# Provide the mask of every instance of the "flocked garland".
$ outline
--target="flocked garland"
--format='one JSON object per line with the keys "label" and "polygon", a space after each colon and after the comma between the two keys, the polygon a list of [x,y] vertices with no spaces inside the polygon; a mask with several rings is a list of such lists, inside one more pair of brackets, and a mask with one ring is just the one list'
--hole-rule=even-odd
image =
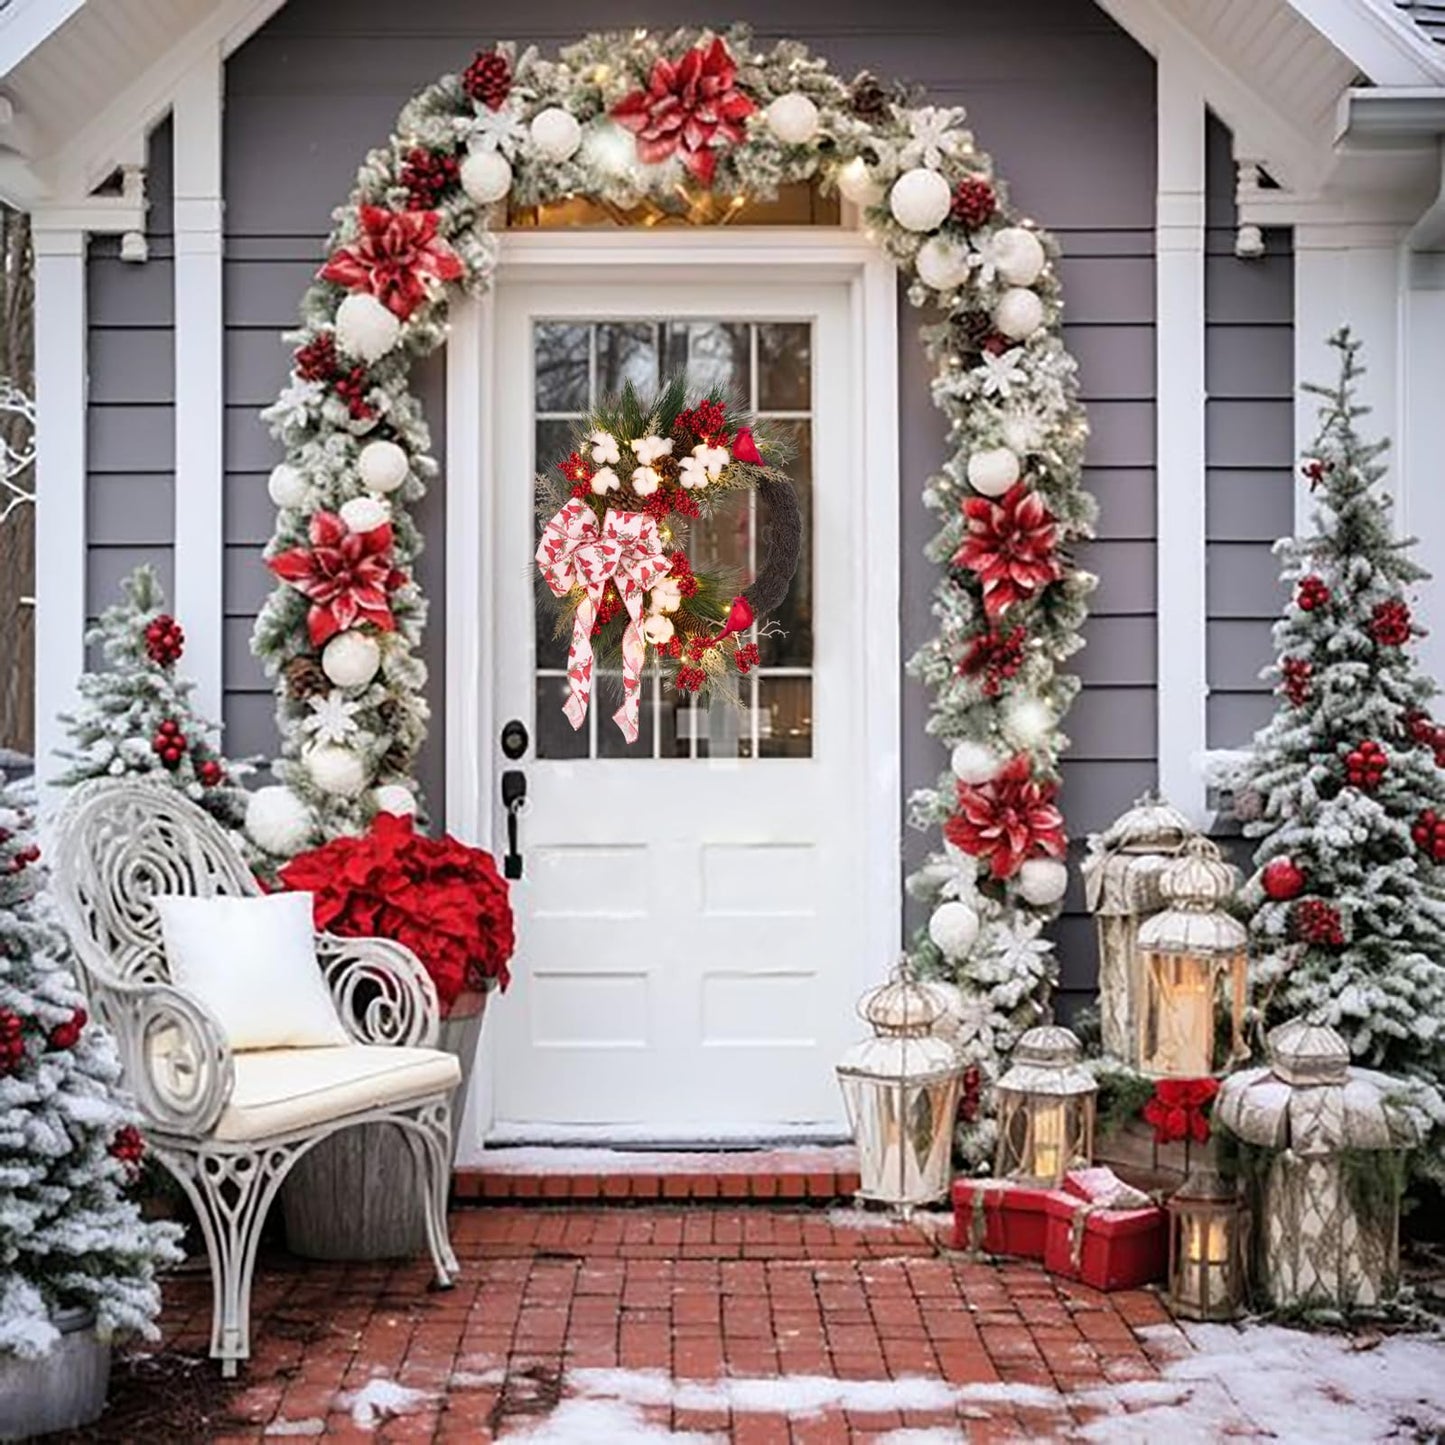
{"label": "flocked garland", "polygon": [[[686,210],[702,193],[767,200],[784,184],[813,183],[860,206],[867,231],[908,276],[910,300],[937,312],[922,334],[935,367],[932,398],[948,418],[950,455],[923,495],[941,522],[927,555],[943,569],[933,603],[939,631],[910,664],[933,693],[928,732],[953,747],[952,774],[910,800],[915,824],[944,827],[946,846],[909,883],[933,911],[916,951],[924,968],[953,975],[966,992],[965,1040],[986,1087],[1000,1053],[1045,1009],[1055,966],[1041,931],[1062,899],[1064,835],[1056,804],[1061,717],[1078,687],[1059,667],[1078,647],[1091,578],[1069,562],[1068,545],[1090,534],[1094,506],[1079,484],[1086,430],[1060,333],[1061,304],[1053,242],[1009,211],[1005,193],[956,109],[917,105],[865,74],[846,83],[794,41],[759,53],[745,30],[594,35],[550,58],[504,45],[478,54],[462,76],[445,76],[404,106],[390,142],[367,156],[328,245],[328,262],[304,297],[291,383],[266,414],[287,455],[269,482],[280,516],[267,556],[280,582],[259,616],[253,645],[278,680],[282,786],[258,793],[249,826],[261,845],[288,854],[321,837],[362,830],[376,810],[415,807],[414,763],[427,727],[423,664],[416,653],[427,608],[412,571],[422,542],[408,512],[436,472],[426,425],[408,382],[411,365],[444,342],[449,286],[480,292],[490,285],[505,208],[589,196],[610,207]],[[989,1146],[987,1110],[963,1141],[974,1156]]]}

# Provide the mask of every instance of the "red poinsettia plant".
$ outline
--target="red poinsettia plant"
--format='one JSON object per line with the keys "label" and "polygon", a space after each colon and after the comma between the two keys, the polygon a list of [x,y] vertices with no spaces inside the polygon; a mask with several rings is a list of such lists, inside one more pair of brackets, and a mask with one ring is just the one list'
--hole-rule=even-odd
{"label": "red poinsettia plant", "polygon": [[1017,754],[988,782],[976,785],[957,783],[958,811],[943,824],[946,839],[987,866],[992,879],[1001,880],[1013,877],[1028,858],[1039,856],[1061,858],[1067,853],[1062,814],[1054,803],[1059,786],[1050,780],[1035,778],[1028,753]]}
{"label": "red poinsettia plant", "polygon": [[416,831],[410,818],[381,812],[366,835],[337,838],[288,862],[278,875],[285,888],[313,893],[316,928],[345,937],[384,937],[406,945],[416,954],[435,984],[443,1015],[448,1014],[461,996],[493,984],[506,988],[515,939],[507,885],[500,877],[490,854],[446,836],[434,839]]}
{"label": "red poinsettia plant", "polygon": [[392,528],[387,522],[363,532],[354,532],[338,514],[318,510],[310,519],[307,544],[277,554],[267,562],[272,572],[311,600],[307,626],[312,643],[319,647],[339,633],[367,622],[382,631],[394,631],[395,622],[390,605],[390,593],[405,581],[405,575],[394,566]]}
{"label": "red poinsettia plant", "polygon": [[339,247],[319,272],[321,279],[333,281],[351,291],[367,293],[374,297],[403,322],[443,283],[460,279],[465,270],[459,257],[439,234],[440,216],[432,210],[393,210],[364,204],[358,208],[359,236],[349,245]]}
{"label": "red poinsettia plant", "polygon": [[1207,1142],[1211,1131],[1209,1110],[1219,1090],[1219,1080],[1207,1077],[1198,1079],[1161,1079],[1156,1083],[1154,1094],[1144,1106],[1142,1116],[1153,1128],[1156,1143],[1167,1143],[1180,1141]]}

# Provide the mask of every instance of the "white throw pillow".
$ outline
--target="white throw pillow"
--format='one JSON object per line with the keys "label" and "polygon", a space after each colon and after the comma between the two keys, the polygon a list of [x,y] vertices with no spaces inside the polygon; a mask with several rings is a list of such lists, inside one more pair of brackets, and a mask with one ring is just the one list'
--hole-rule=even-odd
{"label": "white throw pillow", "polygon": [[172,983],[206,1005],[219,1021],[234,1051],[294,1047],[341,1046],[352,1042],[343,1028],[318,963],[314,945],[313,894],[289,892],[257,897],[156,897]]}

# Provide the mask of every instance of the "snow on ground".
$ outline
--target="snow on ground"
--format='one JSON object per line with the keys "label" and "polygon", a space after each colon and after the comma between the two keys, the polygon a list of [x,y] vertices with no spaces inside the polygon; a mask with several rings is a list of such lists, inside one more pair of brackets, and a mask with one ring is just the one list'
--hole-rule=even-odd
{"label": "snow on ground", "polygon": [[405,1414],[436,1397],[427,1392],[409,1388],[389,1379],[379,1376],[372,1379],[356,1393],[344,1398],[344,1403],[349,1407],[353,1422],[359,1429],[372,1430],[389,1418]]}
{"label": "snow on ground", "polygon": [[857,1151],[853,1145],[791,1145],[774,1148],[724,1148],[690,1152],[629,1149],[584,1145],[556,1146],[501,1144],[486,1148],[482,1166],[491,1174],[657,1174],[749,1174],[774,1172],[783,1158],[798,1166],[811,1166],[820,1171],[857,1168]]}
{"label": "snow on ground", "polygon": [[533,1426],[519,1431],[506,1431],[507,1437],[533,1445],[623,1445],[627,1442],[665,1440],[691,1445],[712,1445],[716,1442],[726,1442],[726,1435],[673,1431],[663,1426],[650,1424],[638,1409],[621,1401],[584,1398],[565,1399],[546,1417]]}

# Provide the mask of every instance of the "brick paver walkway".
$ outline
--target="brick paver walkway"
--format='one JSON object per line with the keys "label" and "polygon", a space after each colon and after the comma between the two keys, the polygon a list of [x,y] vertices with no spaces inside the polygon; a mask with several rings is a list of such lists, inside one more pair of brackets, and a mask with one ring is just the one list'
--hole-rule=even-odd
{"label": "brick paver walkway", "polygon": [[[513,1436],[596,1445],[677,1431],[750,1445],[887,1440],[924,1442],[1069,1439],[1098,1410],[1067,1396],[1116,1383],[1151,1380],[1185,1344],[1154,1294],[1141,1291],[1103,1295],[1023,1263],[991,1264],[939,1251],[930,1229],[805,1209],[659,1205],[648,1207],[483,1208],[456,1211],[451,1225],[464,1276],[451,1293],[429,1293],[425,1266],[313,1264],[278,1256],[264,1260],[255,1293],[255,1355],[228,1403],[224,1439],[325,1437],[393,1441],[482,1441]],[[209,1326],[209,1290],[204,1278],[167,1282],[166,1349],[200,1352]]]}

